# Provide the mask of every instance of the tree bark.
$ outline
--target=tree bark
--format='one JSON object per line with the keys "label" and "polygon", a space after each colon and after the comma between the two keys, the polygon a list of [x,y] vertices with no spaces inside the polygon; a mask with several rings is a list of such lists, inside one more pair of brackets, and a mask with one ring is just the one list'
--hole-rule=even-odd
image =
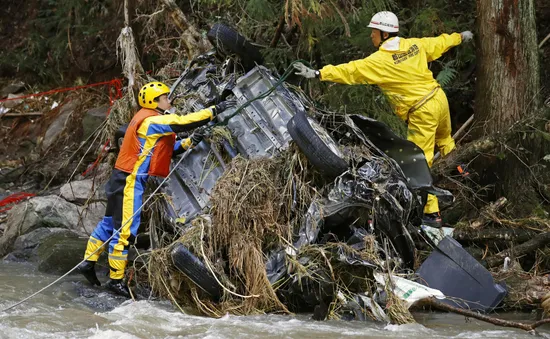
{"label": "tree bark", "polygon": [[491,241],[500,240],[511,241],[520,243],[528,241],[537,236],[537,232],[529,230],[521,229],[499,228],[485,228],[481,229],[467,228],[462,228],[460,229],[455,229],[453,233],[453,238],[457,240],[480,243]]}
{"label": "tree bark", "polygon": [[186,47],[187,55],[190,59],[201,53],[205,52],[212,47],[208,40],[204,39],[194,26],[191,24],[183,12],[173,0],[161,0],[172,18],[175,24],[179,29],[182,35],[182,39]]}
{"label": "tree bark", "polygon": [[[540,78],[534,0],[477,0],[477,53],[478,75],[476,86],[475,127],[472,135],[479,137],[490,135],[506,134],[529,116],[540,114]],[[488,199],[495,199],[501,196],[507,196],[511,202],[515,212],[529,214],[538,198],[532,191],[525,188],[530,186],[535,177],[530,166],[540,161],[544,145],[540,138],[523,138],[522,134],[516,132],[508,143],[499,145],[494,154],[479,157],[472,167],[474,171],[480,173],[480,185],[494,185],[493,195]]]}
{"label": "tree bark", "polygon": [[540,88],[538,55],[534,0],[477,0],[478,15],[477,26],[479,34],[477,59],[479,68],[476,92],[476,119],[482,126],[484,134],[491,134],[497,132],[504,132],[530,112],[537,110],[539,105],[538,93]]}
{"label": "tree bark", "polygon": [[273,38],[270,44],[270,48],[274,48],[276,47],[279,40],[283,31],[284,26],[285,22],[285,18],[284,14],[280,16],[276,30]]}

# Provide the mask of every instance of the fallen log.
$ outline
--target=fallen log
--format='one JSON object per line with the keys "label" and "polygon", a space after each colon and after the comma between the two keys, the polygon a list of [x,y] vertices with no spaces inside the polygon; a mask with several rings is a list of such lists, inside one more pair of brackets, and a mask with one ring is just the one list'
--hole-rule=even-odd
{"label": "fallen log", "polygon": [[201,53],[205,52],[212,47],[208,40],[204,39],[194,26],[191,24],[183,12],[173,0],[163,0],[161,1],[169,13],[175,24],[179,29],[186,48],[188,58],[190,59]]}
{"label": "fallen log", "polygon": [[30,112],[28,113],[7,113],[0,115],[0,117],[23,117],[28,116],[26,117],[35,116],[41,116],[44,114],[41,112]]}
{"label": "fallen log", "polygon": [[424,306],[429,306],[435,309],[445,311],[462,315],[496,325],[496,326],[516,328],[524,330],[530,332],[534,334],[536,333],[535,329],[545,324],[550,323],[550,318],[543,319],[531,324],[524,323],[495,318],[482,314],[468,310],[459,308],[445,304],[439,302],[433,298],[429,298],[419,301]]}
{"label": "fallen log", "polygon": [[480,154],[487,153],[497,148],[500,144],[496,138],[489,137],[471,142],[466,146],[460,150],[454,151],[436,163],[432,168],[432,172],[436,175],[444,175],[455,169],[457,164],[470,162],[473,159]]}
{"label": "fallen log", "polygon": [[461,222],[457,223],[456,228],[467,227],[475,229],[480,227],[484,225],[489,221],[497,219],[495,213],[500,209],[507,203],[507,199],[504,197],[500,197],[497,201],[493,202],[486,206],[482,208],[477,219],[473,221],[469,222]]}
{"label": "fallen log", "polygon": [[500,240],[511,241],[519,243],[522,243],[534,238],[538,233],[534,231],[523,229],[497,228],[489,228],[477,229],[470,227],[455,229],[453,233],[453,238],[460,241],[477,242],[482,242]]}
{"label": "fallen log", "polygon": [[536,250],[537,249],[546,246],[550,241],[550,232],[544,232],[532,239],[519,245],[500,252],[486,259],[487,266],[491,268],[499,265],[503,262],[504,258],[513,256],[517,258],[518,257]]}
{"label": "fallen log", "polygon": [[[473,121],[474,117],[474,115],[472,115],[460,128],[456,133],[452,136],[454,140],[457,140],[463,134],[465,130],[469,128],[469,127]],[[433,159],[433,163],[434,163],[440,158],[441,154],[438,150]]]}

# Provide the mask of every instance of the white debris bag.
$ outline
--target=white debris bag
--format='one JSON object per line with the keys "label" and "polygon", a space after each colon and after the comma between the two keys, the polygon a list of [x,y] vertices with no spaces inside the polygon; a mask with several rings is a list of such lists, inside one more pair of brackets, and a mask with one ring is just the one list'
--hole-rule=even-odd
{"label": "white debris bag", "polygon": [[[409,308],[418,301],[427,298],[434,297],[438,299],[446,299],[445,295],[439,290],[430,288],[415,282],[402,278],[398,276],[392,275],[391,278],[393,285],[393,293],[399,298],[407,303],[407,308]],[[384,287],[385,287],[388,275],[380,273],[374,273],[375,280]]]}

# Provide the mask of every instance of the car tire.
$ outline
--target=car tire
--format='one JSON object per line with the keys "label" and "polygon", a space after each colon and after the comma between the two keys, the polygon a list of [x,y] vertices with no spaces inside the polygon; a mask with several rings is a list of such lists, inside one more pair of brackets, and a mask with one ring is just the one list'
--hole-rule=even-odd
{"label": "car tire", "polygon": [[399,256],[403,261],[404,268],[410,269],[414,269],[415,251],[415,246],[410,234],[406,229],[402,229],[403,232],[388,232],[392,234],[384,233],[388,238],[397,252]]}
{"label": "car tire", "polygon": [[219,23],[215,23],[207,34],[208,39],[216,48],[216,49],[226,53],[237,55],[241,60],[242,65],[246,72],[257,66],[255,64],[263,64],[264,61],[259,49],[251,44],[247,39],[232,28],[226,25]]}
{"label": "car tire", "polygon": [[328,178],[333,179],[348,170],[348,166],[346,162],[343,158],[334,140],[323,127],[318,124],[315,120],[309,117],[304,112],[299,112],[290,119],[287,125],[288,130],[291,137],[315,168]]}
{"label": "car tire", "polygon": [[115,131],[114,138],[114,142],[111,142],[112,147],[116,152],[120,151],[126,131],[128,127],[128,124],[125,124],[121,126]]}
{"label": "car tire", "polygon": [[221,287],[213,275],[203,262],[192,253],[182,244],[178,242],[171,251],[172,260],[176,268],[191,280],[200,288],[211,296],[217,301],[221,298],[223,291]]}

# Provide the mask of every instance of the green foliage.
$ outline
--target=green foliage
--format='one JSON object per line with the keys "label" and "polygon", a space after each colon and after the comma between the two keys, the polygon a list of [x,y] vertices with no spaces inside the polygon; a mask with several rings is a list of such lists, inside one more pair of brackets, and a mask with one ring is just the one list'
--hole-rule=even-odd
{"label": "green foliage", "polygon": [[444,66],[444,67],[439,73],[436,78],[437,82],[443,87],[446,87],[450,85],[452,81],[457,77],[458,71],[450,65],[453,63],[450,63]]}
{"label": "green foliage", "polygon": [[280,12],[275,4],[267,0],[248,0],[246,4],[245,10],[248,15],[256,20],[263,21],[272,19],[277,17]]}
{"label": "green foliage", "polygon": [[333,111],[349,114],[361,114],[375,119],[385,123],[397,134],[403,137],[406,137],[406,124],[392,112],[393,110],[388,100],[378,87],[374,86],[362,85],[351,86],[336,84],[321,83],[319,86],[322,93],[319,97],[319,100]]}
{"label": "green foliage", "polygon": [[37,2],[37,16],[29,22],[33,28],[25,38],[25,44],[18,48],[13,50],[6,48],[0,56],[0,61],[4,67],[14,68],[23,73],[32,74],[36,80],[44,82],[62,82],[66,72],[74,61],[74,50],[79,48],[81,43],[91,37],[92,39],[106,27],[98,23],[106,24],[104,19],[112,14],[109,8],[113,5],[111,1],[85,1],[75,0],[65,1],[43,0]]}

